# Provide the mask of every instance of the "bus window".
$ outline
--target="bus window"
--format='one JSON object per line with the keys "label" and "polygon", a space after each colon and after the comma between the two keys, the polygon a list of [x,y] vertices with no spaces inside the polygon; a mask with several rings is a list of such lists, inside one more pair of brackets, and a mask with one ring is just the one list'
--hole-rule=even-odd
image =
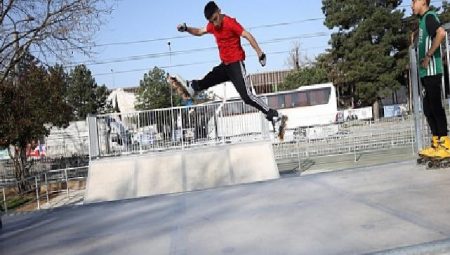
{"label": "bus window", "polygon": [[290,106],[286,106],[285,99],[285,95],[281,94],[282,95],[272,95],[267,97],[268,99],[268,104],[270,108],[277,109],[282,109]]}
{"label": "bus window", "polygon": [[278,97],[276,96],[269,96],[267,97],[268,99],[268,103],[269,107],[273,109],[277,109],[278,103]]}
{"label": "bus window", "polygon": [[329,99],[330,97],[331,89],[329,88],[324,88],[324,89],[308,91],[309,102],[311,106],[317,105],[328,104]]}
{"label": "bus window", "polygon": [[239,115],[245,113],[250,113],[255,112],[255,108],[252,107],[252,106],[244,104],[242,101],[238,101],[236,102],[230,102],[224,105],[223,112],[224,116],[230,116]]}
{"label": "bus window", "polygon": [[303,91],[298,91],[276,95],[271,95],[267,96],[268,102],[269,107],[275,109],[282,109],[309,106],[328,104],[329,100],[330,100],[331,88],[322,88],[318,89]]}
{"label": "bus window", "polygon": [[286,107],[285,100],[285,95],[278,95],[278,108],[276,109],[282,109]]}
{"label": "bus window", "polygon": [[300,92],[297,94],[297,98],[296,105],[298,107],[305,106],[309,106],[308,102],[308,98],[306,92]]}
{"label": "bus window", "polygon": [[293,94],[286,94],[285,97],[285,108],[290,108],[294,107],[292,97],[295,95]]}

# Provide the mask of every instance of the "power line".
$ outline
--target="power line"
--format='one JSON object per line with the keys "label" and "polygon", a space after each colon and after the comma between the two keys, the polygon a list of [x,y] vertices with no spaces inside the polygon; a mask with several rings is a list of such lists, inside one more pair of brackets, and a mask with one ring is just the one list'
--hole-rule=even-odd
{"label": "power line", "polygon": [[[153,38],[144,40],[140,40],[121,42],[114,42],[98,44],[95,44],[82,47],[72,48],[67,49],[69,50],[82,49],[89,48],[93,48],[109,46],[118,46],[123,45],[138,44],[154,42],[163,41],[175,40],[189,38],[192,36],[186,35],[181,36],[175,36],[169,37]],[[269,28],[281,26],[285,26],[302,23],[317,21],[324,20],[324,17],[315,17],[317,18],[312,18],[293,21],[268,24],[261,25],[249,27],[246,29],[250,30],[254,30],[264,28]],[[400,8],[410,7],[412,5],[401,5],[397,7]],[[431,3],[442,2],[438,0],[436,0],[429,2]]]}
{"label": "power line", "polygon": [[[99,44],[95,44],[90,46],[86,46],[86,48],[100,47],[109,46],[114,46],[123,45],[136,44],[153,42],[173,40],[189,38],[192,36],[188,35],[184,35],[182,36],[165,37],[159,38],[155,38],[143,40],[130,41],[124,42],[115,42]],[[285,26],[309,22],[325,20],[325,17],[317,17],[315,18],[311,18],[292,21],[276,23],[260,25],[256,26],[252,26],[245,28],[248,30],[255,30],[263,28],[270,28],[274,27]],[[410,7],[410,4],[406,4],[398,6],[398,8],[403,8]],[[434,0],[429,3],[438,3],[443,2],[440,0]]]}
{"label": "power line", "polygon": [[[155,38],[143,40],[130,41],[122,42],[115,42],[99,44],[90,45],[82,48],[90,48],[110,46],[114,46],[136,44],[162,41],[179,40],[177,39],[193,38],[189,35],[184,35],[182,36],[165,37],[159,38]],[[90,65],[96,65],[113,63],[131,61],[136,60],[140,60],[148,58],[153,58],[164,57],[168,54],[164,52],[165,53],[159,53],[142,55],[138,56],[133,56],[127,57],[131,59],[121,58],[112,60],[98,61],[91,61]],[[326,19],[323,17],[317,17],[315,18],[311,18],[292,21],[275,23],[248,27],[248,30],[253,30],[265,28],[270,28],[274,27],[285,26],[302,23],[318,21]],[[212,47],[210,48],[187,50],[187,53],[196,52],[206,50],[212,50],[217,48]],[[401,5],[397,7],[399,8],[409,7],[411,5]],[[79,62],[77,63],[70,63],[70,65],[82,64],[84,62]],[[435,0],[430,3],[442,2],[438,0]],[[184,54],[185,52],[181,51],[177,54]]]}
{"label": "power line", "polygon": [[[152,58],[168,57],[168,52],[159,52],[161,53],[156,53],[141,55],[98,61],[90,61],[83,63],[87,65],[98,65],[123,62],[134,61]],[[115,42],[100,44],[96,44],[88,47],[95,47],[114,46],[136,44],[154,42],[176,40],[180,39],[191,38],[191,35],[182,35],[184,36],[179,36],[156,38],[141,40],[122,42]],[[248,30],[254,30],[259,29],[293,25],[294,24],[324,20],[324,17],[313,18],[284,22],[260,25],[257,26],[247,27]],[[218,49],[215,47],[210,47],[206,48],[202,48],[177,51],[170,53],[173,55],[187,54]],[[277,38],[267,41],[259,43],[261,44],[267,44],[302,38],[299,36],[295,37],[281,38]],[[193,63],[165,66],[161,68],[166,68],[186,66],[213,63],[217,61],[205,61]],[[149,69],[133,69],[129,70],[116,72],[113,73],[124,73],[142,71],[146,71]],[[323,35],[314,35],[308,36],[306,34],[304,38],[311,38],[315,37],[328,36],[323,33]],[[400,8],[410,7],[410,4],[397,6]],[[97,76],[108,75],[112,73],[102,73],[100,74],[96,74]],[[289,51],[281,51],[283,52],[269,53],[272,54],[276,54],[285,53]],[[430,3],[436,3],[441,1],[434,0]],[[244,46],[248,46],[248,44],[244,44]],[[70,63],[74,65],[78,63]],[[84,62],[79,62],[80,64]]]}
{"label": "power line", "polygon": [[[163,66],[159,66],[159,68],[164,69],[179,67],[191,66],[198,65],[214,63],[215,63],[219,62],[216,60],[211,60],[207,61],[195,62],[180,64]],[[145,68],[141,69],[134,69],[119,71],[114,71],[114,74],[130,73],[137,72],[147,71],[150,69],[148,68]],[[290,53],[290,51],[279,51],[275,52],[269,52],[266,54],[270,56],[272,55],[276,55]],[[307,48],[300,51],[304,51],[312,49],[322,49],[328,47],[328,45],[326,46],[320,46]],[[96,74],[92,74],[95,76],[99,76],[112,75],[112,73],[100,73]],[[247,56],[249,57],[256,57],[256,55],[252,54]]]}
{"label": "power line", "polygon": [[[193,36],[188,35],[184,35],[182,36],[164,37],[158,38],[154,38],[143,40],[130,41],[122,42],[115,42],[99,44],[89,45],[91,46],[81,47],[84,48],[91,48],[109,46],[115,46],[124,45],[137,44],[153,42],[164,41],[183,39],[187,38],[191,38]],[[268,24],[261,25],[249,27],[246,29],[250,30],[254,30],[264,28],[269,28],[281,26],[286,26],[296,24],[322,20],[326,19],[322,17],[323,18],[312,18],[293,21]]]}
{"label": "power line", "polygon": [[[193,49],[176,51],[168,52],[163,52],[132,56],[125,57],[121,58],[109,59],[97,61],[91,61],[73,62],[66,66],[68,67],[74,67],[79,64],[84,64],[88,66],[108,64],[115,63],[119,63],[147,59],[151,59],[165,57],[169,56],[169,54],[172,56],[195,53],[212,50],[216,50],[217,48],[215,45],[214,47],[210,47]],[[290,40],[299,39],[305,39],[312,38],[329,36],[329,34],[325,32],[319,32],[315,33],[309,34],[304,34],[296,36],[280,38],[276,38],[266,41],[261,42],[260,45],[276,43]],[[246,42],[243,46],[250,46]]]}

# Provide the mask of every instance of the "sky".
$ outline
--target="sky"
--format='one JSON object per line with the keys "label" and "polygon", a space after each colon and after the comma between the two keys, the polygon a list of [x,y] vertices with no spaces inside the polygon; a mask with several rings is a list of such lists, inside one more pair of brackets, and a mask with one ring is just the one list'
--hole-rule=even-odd
{"label": "sky", "polygon": [[[86,64],[91,71],[97,83],[112,89],[137,86],[147,72],[156,66],[170,73],[176,73],[187,79],[200,79],[209,72],[212,68],[220,63],[217,47],[213,36],[208,34],[201,37],[195,37],[185,33],[181,33],[176,30],[177,24],[184,22],[193,27],[205,27],[207,22],[203,14],[203,7],[209,1],[205,0],[182,1],[178,0],[151,1],[147,0],[120,0],[115,4],[113,13],[105,18],[105,23],[95,37],[94,41],[97,46],[93,48],[95,54],[90,58],[79,56],[74,60],[75,64]],[[247,57],[245,62],[248,73],[257,73],[269,71],[284,70],[289,68],[288,62],[289,52],[295,44],[299,44],[303,56],[313,60],[318,55],[329,48],[328,43],[332,31],[324,25],[324,16],[321,9],[322,0],[263,0],[253,1],[231,0],[215,0],[223,13],[236,18],[241,25],[254,36],[267,56],[267,64],[264,68],[260,66],[254,51],[249,45],[244,46]],[[410,1],[405,1],[404,5],[408,6]],[[246,40],[242,38],[242,43],[247,44]]]}

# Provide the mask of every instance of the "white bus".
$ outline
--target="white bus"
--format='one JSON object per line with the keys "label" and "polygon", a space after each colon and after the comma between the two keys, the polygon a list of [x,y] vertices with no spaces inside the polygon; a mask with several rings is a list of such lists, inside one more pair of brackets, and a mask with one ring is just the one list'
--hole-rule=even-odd
{"label": "white bus", "polygon": [[292,129],[300,127],[305,127],[319,125],[326,125],[336,123],[337,107],[336,90],[332,83],[327,83],[325,84],[321,84],[299,87],[298,89],[294,90],[268,94],[264,95],[267,99],[269,107],[278,110],[289,117],[287,128]]}
{"label": "white bus", "polygon": [[[322,138],[338,132],[338,125],[335,125],[338,113],[337,106],[336,91],[333,83],[326,83],[300,87],[294,90],[280,92],[261,95],[271,108],[276,109],[288,116],[287,131],[285,140],[291,140],[296,135],[304,136],[313,139]],[[218,122],[217,135],[222,136],[230,137],[262,132],[264,125],[269,125],[268,121],[262,120],[257,118],[258,114],[256,109],[243,103],[241,99],[229,99],[221,110],[222,112]],[[252,122],[252,125],[247,124]]]}

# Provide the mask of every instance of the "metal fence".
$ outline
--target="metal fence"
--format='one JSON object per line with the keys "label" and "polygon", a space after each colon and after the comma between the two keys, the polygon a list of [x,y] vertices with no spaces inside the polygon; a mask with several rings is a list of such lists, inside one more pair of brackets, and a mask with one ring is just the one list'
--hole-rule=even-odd
{"label": "metal fence", "polygon": [[[2,194],[1,199],[0,209],[6,213],[10,207],[9,203],[19,203],[28,206],[28,209],[21,208],[26,211],[28,210],[41,209],[42,203],[49,205],[54,198],[58,197],[61,199],[71,199],[71,193],[77,190],[84,190],[84,185],[71,185],[71,183],[78,181],[85,181],[87,177],[88,167],[68,168],[48,171],[35,176],[18,181],[10,182],[1,186],[0,190]],[[17,201],[19,199],[23,200],[23,202]],[[13,206],[20,208],[17,204]],[[61,193],[64,196],[61,198]],[[21,187],[19,192],[19,186]]]}
{"label": "metal fence", "polygon": [[88,155],[88,136],[83,136],[75,137],[77,136],[72,136],[68,138],[65,137],[59,138],[52,137],[51,139],[47,139],[46,142],[47,147],[46,148],[46,156],[54,158],[55,157],[71,157],[75,154],[82,155]]}
{"label": "metal fence", "polygon": [[[229,144],[262,140],[272,140],[276,162],[288,162],[301,165],[303,161],[317,161],[318,158],[348,156],[350,162],[359,162],[362,154],[390,151],[394,153],[400,152],[413,157],[417,151],[415,147],[416,139],[416,128],[413,115],[407,115],[377,120],[353,120],[341,123],[331,123],[327,125],[321,125],[302,127],[286,130],[285,140],[281,143],[276,136],[269,122],[265,120],[264,116],[255,109],[246,105],[241,100],[236,102],[214,103],[189,107],[182,107],[124,114],[116,114],[97,116],[94,121],[97,134],[96,141],[98,148],[98,157],[117,156],[141,153],[152,151],[183,150],[201,146],[206,149],[210,146],[225,143]],[[424,144],[428,144],[429,138],[429,132],[423,116],[419,116],[423,129],[420,139]]]}
{"label": "metal fence", "polygon": [[388,150],[404,149],[405,148],[409,150],[411,154],[414,154],[414,145],[415,141],[414,132],[414,124],[411,116],[398,117],[385,119],[364,121],[358,120],[333,125],[338,131],[318,139],[310,139],[306,136],[297,138],[291,141],[280,143],[274,143],[274,153],[277,161],[290,160],[300,165],[301,161],[319,158],[320,157],[327,157],[349,155],[351,159],[355,162],[359,160],[361,155],[367,153],[371,153]]}
{"label": "metal fence", "polygon": [[[187,107],[180,107],[122,114],[112,114],[96,116],[94,128],[96,135],[90,135],[91,156],[96,157],[116,156],[120,155],[139,154],[150,151],[176,150],[221,143],[238,143],[259,140],[269,139],[269,123],[262,114],[252,107],[246,105],[241,101],[212,103]],[[94,151],[92,147],[96,147]]]}
{"label": "metal fence", "polygon": [[[53,170],[70,168],[83,167],[87,167],[89,163],[89,157],[86,155],[72,155],[68,157],[63,157],[55,158],[45,157],[37,159],[29,159],[27,162],[27,166],[30,176],[35,176]],[[10,160],[0,160],[0,186],[16,181],[14,172],[15,172],[13,160],[9,159]]]}

